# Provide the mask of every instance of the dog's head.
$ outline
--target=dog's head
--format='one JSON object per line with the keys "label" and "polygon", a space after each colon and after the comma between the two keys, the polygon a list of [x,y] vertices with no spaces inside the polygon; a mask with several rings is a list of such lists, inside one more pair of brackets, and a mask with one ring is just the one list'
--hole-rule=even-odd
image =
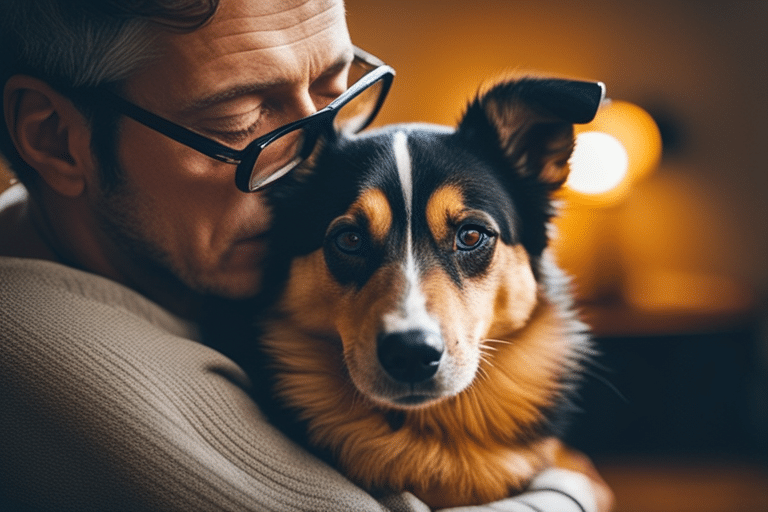
{"label": "dog's head", "polygon": [[547,244],[547,225],[553,213],[550,194],[565,182],[573,143],[573,124],[591,121],[603,96],[603,84],[558,80],[525,79],[497,84],[471,103],[456,129],[422,125],[395,126],[353,138],[328,141],[313,162],[313,168],[301,190],[276,204],[276,234],[280,239],[279,247],[296,255],[290,260],[289,278],[279,306],[297,331],[329,342],[343,357],[343,368],[359,392],[383,407],[406,409],[423,407],[462,392],[482,371],[482,361],[492,356],[496,343],[507,343],[525,327],[541,300],[540,263]]}

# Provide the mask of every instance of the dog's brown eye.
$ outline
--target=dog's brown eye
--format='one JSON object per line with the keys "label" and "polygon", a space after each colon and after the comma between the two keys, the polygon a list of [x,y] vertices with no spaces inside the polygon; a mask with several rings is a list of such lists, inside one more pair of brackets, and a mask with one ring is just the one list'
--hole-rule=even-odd
{"label": "dog's brown eye", "polygon": [[358,253],[362,248],[363,244],[363,237],[356,231],[349,230],[339,233],[336,237],[336,245],[341,251],[350,254]]}
{"label": "dog's brown eye", "polygon": [[488,235],[477,226],[463,226],[458,232],[456,236],[456,249],[466,251],[475,249],[481,246],[487,239]]}

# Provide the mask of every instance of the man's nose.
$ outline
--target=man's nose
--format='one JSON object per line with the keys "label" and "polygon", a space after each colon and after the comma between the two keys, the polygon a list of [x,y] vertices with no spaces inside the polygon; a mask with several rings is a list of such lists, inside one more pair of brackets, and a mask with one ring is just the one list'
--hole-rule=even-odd
{"label": "man's nose", "polygon": [[298,120],[313,114],[325,105],[318,105],[315,99],[308,89],[304,88],[297,91],[292,95],[289,112],[290,118],[287,122]]}

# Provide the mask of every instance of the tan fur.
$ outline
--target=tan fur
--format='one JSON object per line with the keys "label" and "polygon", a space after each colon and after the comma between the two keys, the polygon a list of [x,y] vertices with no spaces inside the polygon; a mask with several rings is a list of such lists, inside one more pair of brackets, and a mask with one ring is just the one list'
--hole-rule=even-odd
{"label": "tan fur", "polygon": [[384,193],[379,189],[369,189],[362,193],[349,212],[354,213],[359,212],[365,215],[369,221],[369,230],[374,240],[379,241],[384,240],[390,229],[392,222],[392,212],[388,201]]}
{"label": "tan fur", "polygon": [[458,218],[463,210],[463,195],[459,187],[453,185],[441,187],[433,193],[428,201],[425,214],[426,214],[427,222],[434,239],[440,241],[453,234],[449,222]]}
{"label": "tan fur", "polygon": [[505,336],[521,328],[529,318],[536,301],[537,285],[531,269],[529,258],[524,248],[519,245],[509,247],[500,245],[497,249],[493,265],[494,279],[498,279],[501,284],[496,287],[493,308],[493,314],[488,317],[493,321],[487,336],[492,338]]}

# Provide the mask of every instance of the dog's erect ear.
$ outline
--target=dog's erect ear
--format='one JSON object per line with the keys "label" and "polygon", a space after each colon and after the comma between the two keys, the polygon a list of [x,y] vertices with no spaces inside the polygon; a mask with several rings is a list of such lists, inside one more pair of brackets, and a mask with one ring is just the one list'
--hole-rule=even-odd
{"label": "dog's erect ear", "polygon": [[499,145],[506,160],[521,177],[533,177],[554,189],[565,183],[568,172],[567,162],[573,150],[573,123],[588,123],[593,119],[604,97],[605,88],[602,83],[552,79],[524,78],[519,80],[502,82],[492,87],[471,103],[459,125],[458,133],[470,138],[478,143],[487,144],[488,139]]}

